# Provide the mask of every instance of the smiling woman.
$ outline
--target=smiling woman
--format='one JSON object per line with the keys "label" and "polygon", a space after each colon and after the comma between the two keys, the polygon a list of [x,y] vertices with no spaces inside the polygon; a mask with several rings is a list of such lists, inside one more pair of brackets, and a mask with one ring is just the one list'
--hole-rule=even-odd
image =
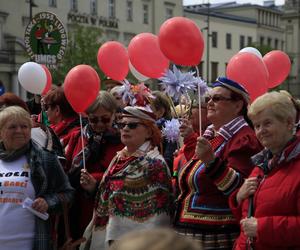
{"label": "smiling woman", "polygon": [[238,83],[224,77],[219,77],[213,85],[207,105],[207,118],[212,123],[198,140],[194,157],[182,167],[178,177],[178,181],[179,195],[177,199],[177,208],[175,220],[175,227],[178,232],[191,238],[205,249],[232,249],[234,241],[239,232],[239,225],[230,210],[228,202],[228,195],[235,191],[241,185],[243,178],[248,176],[252,169],[252,165],[250,157],[258,152],[261,148],[255,136],[254,132],[245,120],[249,98],[247,91]]}
{"label": "smiling woman", "polygon": [[[63,170],[55,154],[43,149],[35,144],[31,139],[31,119],[29,113],[24,109],[18,106],[11,106],[0,110],[0,173],[0,183],[11,183],[8,185],[1,185],[0,214],[1,225],[0,226],[0,241],[1,249],[6,250],[12,249],[37,250],[48,250],[52,249],[50,239],[50,225],[48,221],[41,220],[28,210],[23,208],[21,205],[26,198],[33,200],[32,208],[41,213],[57,213],[63,205],[58,195],[63,195],[66,202],[70,202],[72,197],[73,191]],[[11,240],[11,235],[15,235],[14,240]]]}
{"label": "smiling woman", "polygon": [[[295,135],[295,126],[296,110],[293,103],[289,97],[283,93],[271,92],[257,98],[250,107],[249,112],[249,116],[253,123],[257,137],[265,149],[261,152],[253,157],[253,161],[256,166],[248,179],[246,179],[242,187],[230,197],[230,203],[232,210],[241,224],[241,232],[238,238],[234,249],[244,250],[249,249],[250,243],[255,250],[288,249],[300,249],[300,180],[299,176],[300,156],[300,137]],[[251,200],[255,200],[255,206],[252,212],[249,205]]]}

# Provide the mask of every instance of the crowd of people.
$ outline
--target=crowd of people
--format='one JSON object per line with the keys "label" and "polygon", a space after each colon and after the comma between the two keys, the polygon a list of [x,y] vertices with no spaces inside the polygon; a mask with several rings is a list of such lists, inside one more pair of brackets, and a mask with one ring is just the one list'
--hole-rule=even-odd
{"label": "crowd of people", "polygon": [[[38,112],[32,111],[22,99],[11,93],[0,95],[0,245],[3,250],[21,249],[28,250],[39,250],[56,249],[64,244],[64,224],[60,215],[68,204],[67,214],[73,241],[85,237],[74,249],[89,250],[113,249],[111,250],[144,249],[155,250],[172,249],[237,250],[300,249],[300,179],[298,175],[300,164],[299,104],[288,92],[274,92],[263,94],[251,103],[249,94],[242,84],[220,76],[212,85],[211,89],[197,101],[194,97],[177,107],[163,91],[152,91],[147,97],[147,106],[132,105],[123,98],[120,83],[110,80],[106,90],[101,90],[95,100],[82,117],[75,112],[65,96],[63,87],[53,87],[41,100]],[[177,140],[170,140],[162,130],[174,118],[178,119],[180,135]],[[24,202],[29,199],[31,203],[27,210]]]}

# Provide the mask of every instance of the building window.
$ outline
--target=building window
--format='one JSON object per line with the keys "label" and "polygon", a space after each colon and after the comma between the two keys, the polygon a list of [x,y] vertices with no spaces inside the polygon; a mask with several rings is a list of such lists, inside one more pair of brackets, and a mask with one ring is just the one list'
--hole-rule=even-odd
{"label": "building window", "polygon": [[55,0],[49,0],[49,7],[57,7],[57,1]]}
{"label": "building window", "polygon": [[145,24],[149,24],[149,5],[147,4],[143,4],[143,23]]}
{"label": "building window", "polygon": [[209,80],[214,81],[217,79],[218,75],[218,62],[211,62],[211,79]]}
{"label": "building window", "polygon": [[274,44],[275,49],[278,49],[278,39],[275,39]]}
{"label": "building window", "polygon": [[108,17],[111,18],[115,18],[115,0],[108,0]]}
{"label": "building window", "polygon": [[125,32],[124,35],[124,43],[127,47],[128,45],[132,39],[136,34],[132,33],[129,33]]}
{"label": "building window", "polygon": [[272,40],[273,39],[269,38],[267,40],[267,44],[270,48],[271,46]]}
{"label": "building window", "polygon": [[260,44],[261,46],[264,45],[264,37],[262,35],[260,38]]}
{"label": "building window", "polygon": [[173,16],[173,9],[171,8],[166,8],[166,19],[172,18]]}
{"label": "building window", "polygon": [[90,4],[91,10],[91,14],[93,15],[97,15],[97,0],[91,0]]}
{"label": "building window", "polygon": [[217,32],[213,31],[215,32],[212,32],[212,46],[213,48],[217,48]]}
{"label": "building window", "polygon": [[241,35],[240,38],[240,49],[243,49],[245,46],[245,36]]}
{"label": "building window", "polygon": [[252,44],[252,37],[248,36],[247,39],[247,44],[248,46]]}
{"label": "building window", "polygon": [[78,1],[76,0],[71,0],[71,11],[77,12],[78,10]]}
{"label": "building window", "polygon": [[232,35],[230,33],[226,33],[226,49],[232,49]]}
{"label": "building window", "polygon": [[127,21],[131,21],[129,22],[133,21],[133,2],[131,0],[127,0]]}

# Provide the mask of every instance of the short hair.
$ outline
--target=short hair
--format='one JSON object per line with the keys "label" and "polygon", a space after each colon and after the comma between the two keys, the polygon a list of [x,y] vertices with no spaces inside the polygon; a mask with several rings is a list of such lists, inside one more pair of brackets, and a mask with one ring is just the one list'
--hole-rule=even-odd
{"label": "short hair", "polygon": [[20,97],[13,93],[7,92],[0,96],[0,108],[2,108],[12,106],[19,106],[26,110],[26,111],[30,112],[28,107],[25,101],[23,101]]}
{"label": "short hair", "polygon": [[278,120],[283,121],[287,120],[288,119],[293,119],[295,122],[296,116],[296,110],[294,105],[290,98],[286,94],[273,91],[268,93],[267,93],[257,98],[251,105],[248,111],[248,115],[250,119],[252,119],[258,114],[266,109],[268,109]]}
{"label": "short hair", "polygon": [[164,112],[163,118],[167,119],[171,119],[172,118],[172,114],[171,109],[170,102],[167,96],[167,95],[160,91],[153,91],[152,94],[155,98],[151,100],[151,105],[157,110],[164,108],[165,110],[165,114]]}
{"label": "short hair", "polygon": [[64,118],[69,118],[78,116],[78,115],[74,110],[68,101],[65,95],[63,87],[59,87],[51,89],[43,98],[44,102],[44,103],[51,106],[52,107],[56,105],[58,105],[61,113]]}
{"label": "short hair", "polygon": [[136,231],[131,232],[126,234],[118,240],[113,243],[109,249],[112,250],[141,250],[139,249],[148,250],[200,250],[204,248],[194,242],[190,239],[186,238],[183,236],[178,234],[171,229],[163,228],[155,228],[157,229],[152,229]]}
{"label": "short hair", "polygon": [[139,118],[141,121],[141,123],[145,125],[145,127],[151,131],[151,137],[149,139],[151,143],[152,146],[160,146],[162,140],[162,136],[161,131],[156,124],[156,123],[151,121]]}
{"label": "short hair", "polygon": [[102,90],[102,91],[99,92],[94,102],[90,105],[86,111],[88,114],[93,113],[98,109],[101,107],[113,113],[115,113],[118,107],[114,97],[107,91]]}
{"label": "short hair", "polygon": [[23,108],[19,106],[8,106],[10,107],[6,107],[0,111],[0,130],[2,130],[7,121],[12,120],[21,120],[26,122],[29,126],[30,127],[32,127],[32,121],[29,112],[27,111]]}

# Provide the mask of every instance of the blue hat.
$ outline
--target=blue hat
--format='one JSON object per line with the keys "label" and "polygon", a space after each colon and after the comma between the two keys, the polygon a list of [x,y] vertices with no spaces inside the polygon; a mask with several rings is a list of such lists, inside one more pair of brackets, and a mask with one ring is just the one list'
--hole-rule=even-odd
{"label": "blue hat", "polygon": [[249,103],[250,99],[250,97],[248,91],[240,84],[236,82],[225,77],[219,77],[215,80],[217,81],[213,83],[213,87],[218,87],[218,86],[227,88],[236,93],[242,96],[246,103]]}

